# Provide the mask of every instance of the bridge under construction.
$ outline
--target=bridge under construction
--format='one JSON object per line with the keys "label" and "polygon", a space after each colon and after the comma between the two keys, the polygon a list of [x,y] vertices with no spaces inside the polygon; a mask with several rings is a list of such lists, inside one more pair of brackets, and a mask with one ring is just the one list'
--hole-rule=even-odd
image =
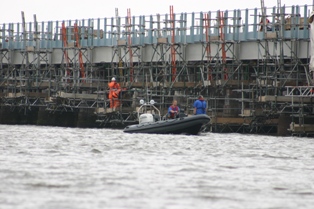
{"label": "bridge under construction", "polygon": [[[282,6],[278,3],[275,7],[269,8],[265,7],[241,10],[189,13],[175,13],[172,5],[168,14],[145,16],[132,16],[129,8],[126,17],[120,17],[116,8],[116,16],[111,18],[39,22],[35,14],[33,21],[27,22],[22,11],[22,23],[0,24],[0,123],[82,126],[89,127],[98,126],[112,126],[135,121],[136,110],[140,99],[155,100],[159,108],[164,114],[174,98],[178,100],[178,104],[188,114],[192,114],[193,103],[201,93],[208,102],[208,114],[211,118],[210,132],[227,132],[290,135],[312,135],[314,131],[314,110],[313,106],[314,90],[313,75],[309,68],[311,50],[309,18],[312,6]],[[109,109],[108,84],[114,76],[122,87],[121,106],[116,110]]]}

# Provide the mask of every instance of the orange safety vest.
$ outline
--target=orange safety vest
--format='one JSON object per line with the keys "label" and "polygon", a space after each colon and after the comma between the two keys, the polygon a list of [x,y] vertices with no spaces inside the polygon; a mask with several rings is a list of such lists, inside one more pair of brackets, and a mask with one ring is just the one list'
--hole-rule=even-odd
{"label": "orange safety vest", "polygon": [[121,91],[119,83],[117,83],[113,81],[108,84],[108,85],[110,89],[109,94],[109,99],[114,98],[118,98],[120,91]]}

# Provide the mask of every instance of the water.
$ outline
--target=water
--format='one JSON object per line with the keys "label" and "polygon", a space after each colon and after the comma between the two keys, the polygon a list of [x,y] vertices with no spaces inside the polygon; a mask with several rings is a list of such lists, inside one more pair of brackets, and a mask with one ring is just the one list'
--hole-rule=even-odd
{"label": "water", "polygon": [[172,208],[182,209],[187,208],[256,208],[260,209],[269,208],[313,208],[314,202],[314,138],[279,137],[233,134],[223,134],[205,133],[198,136],[131,134],[124,134],[121,130],[65,128],[55,127],[20,126],[0,125],[0,209],[26,208],[33,209],[128,208]]}

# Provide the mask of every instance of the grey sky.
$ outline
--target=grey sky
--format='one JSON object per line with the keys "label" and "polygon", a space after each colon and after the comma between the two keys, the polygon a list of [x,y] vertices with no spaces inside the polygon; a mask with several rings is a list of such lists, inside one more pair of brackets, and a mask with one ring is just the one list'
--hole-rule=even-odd
{"label": "grey sky", "polygon": [[[115,16],[115,8],[118,8],[119,12],[119,16],[127,16],[127,9],[130,8],[132,16],[161,14],[169,13],[169,6],[174,5],[174,13],[189,12],[187,13],[193,12],[241,9],[247,9],[260,8],[260,0],[192,0],[157,0],[153,1],[149,0],[8,0],[1,3],[2,9],[0,16],[0,24],[5,23],[12,23],[21,22],[21,11],[25,11],[25,16],[26,22],[32,22],[34,13],[37,17],[37,21],[60,20],[69,20],[95,18],[111,17]],[[290,6],[298,4],[298,5],[313,5],[313,0],[281,0],[282,5]],[[276,6],[277,2],[276,0],[265,0],[265,7],[271,7]],[[312,11],[312,6],[308,7]]]}

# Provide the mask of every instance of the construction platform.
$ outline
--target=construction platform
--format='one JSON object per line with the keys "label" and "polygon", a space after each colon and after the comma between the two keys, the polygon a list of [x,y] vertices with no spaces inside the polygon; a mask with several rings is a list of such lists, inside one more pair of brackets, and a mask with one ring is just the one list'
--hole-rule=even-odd
{"label": "construction platform", "polygon": [[[174,8],[170,5],[170,13],[164,15],[132,16],[129,8],[127,17],[120,17],[116,9],[116,17],[78,20],[38,22],[36,17],[30,22],[26,22],[22,11],[22,23],[0,24],[0,104],[1,112],[0,123],[18,123],[45,124],[45,117],[55,118],[46,124],[57,125],[59,120],[61,125],[92,127],[122,125],[136,122],[135,111],[140,99],[155,100],[164,115],[173,99],[177,99],[180,107],[192,115],[193,103],[199,94],[203,95],[208,104],[208,114],[212,119],[208,130],[215,132],[231,132],[288,135],[305,135],[312,132],[314,111],[313,104],[313,74],[309,70],[310,47],[309,14],[310,5],[294,6],[282,6],[278,3],[276,7],[265,7],[241,10],[189,13],[174,13]],[[121,106],[115,110],[109,109],[108,84],[112,77],[116,78],[123,90],[120,96]],[[65,115],[71,115],[71,119],[67,124]],[[15,119],[9,121],[10,113]]]}

